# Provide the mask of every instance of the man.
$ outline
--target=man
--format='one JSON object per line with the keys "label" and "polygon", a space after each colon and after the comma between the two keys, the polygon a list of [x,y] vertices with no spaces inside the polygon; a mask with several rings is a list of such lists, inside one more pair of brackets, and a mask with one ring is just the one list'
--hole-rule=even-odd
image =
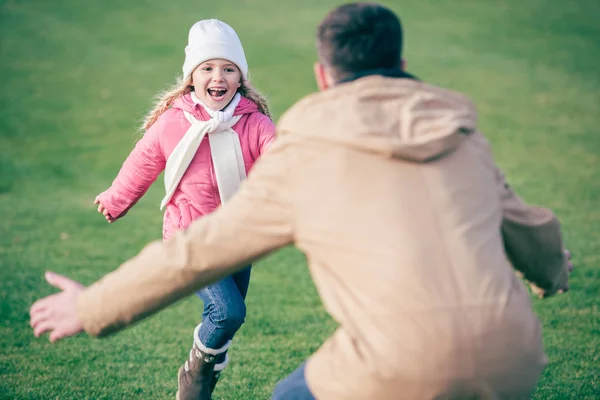
{"label": "man", "polygon": [[52,275],[48,279],[66,290],[35,303],[31,312],[36,335],[50,330],[52,341],[83,331],[103,337],[147,316],[276,249],[293,243],[307,255],[309,269],[325,306],[340,327],[308,361],[275,388],[274,399],[376,399],[527,398],[535,386],[545,364],[540,325],[533,313],[526,288],[513,272],[507,259],[533,284],[542,297],[567,289],[569,261],[563,250],[559,223],[549,210],[527,206],[506,185],[493,160],[487,141],[477,130],[474,106],[462,95],[423,83],[402,70],[402,30],[399,20],[388,8],[374,4],[357,3],[340,6],[327,15],[318,29],[319,60],[314,69],[320,92],[302,99],[283,116],[278,125],[278,138],[236,195],[226,206],[165,243],[157,242],[86,290],[77,283]]}

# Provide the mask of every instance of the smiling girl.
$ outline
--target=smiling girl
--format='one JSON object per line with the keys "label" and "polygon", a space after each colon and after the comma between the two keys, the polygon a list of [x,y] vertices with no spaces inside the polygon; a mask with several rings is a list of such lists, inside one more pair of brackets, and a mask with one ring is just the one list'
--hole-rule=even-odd
{"label": "smiling girl", "polygon": [[[234,193],[254,163],[274,138],[275,131],[265,99],[251,87],[248,81],[248,66],[242,45],[235,31],[228,24],[212,19],[197,22],[190,30],[182,79],[171,89],[161,94],[154,108],[146,116],[143,126],[145,133],[126,160],[110,188],[97,196],[94,202],[109,223],[121,218],[141,198],[163,170],[166,194],[160,208],[166,207],[163,223],[163,239],[167,239],[177,231],[185,229],[196,219],[213,212]],[[195,328],[193,345],[189,359],[179,370],[177,399],[209,399],[221,371],[228,363],[227,351],[233,337],[244,321],[246,313],[245,299],[250,279],[250,265],[241,271],[199,291],[198,295],[204,303],[202,322]]]}

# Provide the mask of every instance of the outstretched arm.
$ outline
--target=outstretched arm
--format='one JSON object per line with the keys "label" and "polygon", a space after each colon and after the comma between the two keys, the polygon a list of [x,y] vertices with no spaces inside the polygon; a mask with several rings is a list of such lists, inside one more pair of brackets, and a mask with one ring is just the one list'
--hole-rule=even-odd
{"label": "outstretched arm", "polygon": [[494,177],[502,211],[501,231],[507,256],[515,269],[529,282],[532,289],[539,297],[547,297],[568,289],[568,276],[572,266],[570,259],[570,253],[564,249],[560,223],[551,210],[526,204],[513,190],[507,183],[502,173],[495,163],[489,144],[483,135],[477,132],[470,135],[470,142],[475,146],[481,157],[482,165],[489,168]]}
{"label": "outstretched arm", "polygon": [[[93,203],[98,205],[98,210],[110,223],[125,215],[130,208],[143,196],[151,185],[165,168],[166,160],[159,141],[160,134],[166,129],[170,119],[167,115],[162,117],[150,128],[138,142],[123,164],[111,187],[96,197]],[[166,113],[176,112],[170,110]]]}
{"label": "outstretched arm", "polygon": [[502,174],[498,170],[497,179],[501,196],[503,210],[502,231],[506,254],[513,265],[529,282],[534,293],[540,297],[546,297],[568,290],[568,279],[569,273],[572,268],[570,253],[564,249],[560,224],[557,218],[549,209],[529,205],[520,199],[506,182]]}
{"label": "outstretched arm", "polygon": [[[52,302],[49,297],[42,300],[32,307],[32,321],[41,303],[50,317],[46,318],[44,328],[35,332],[50,331],[53,340],[72,335],[83,329],[91,335],[103,336],[115,332],[164,308],[199,289],[230,274],[254,260],[293,241],[293,215],[288,184],[285,152],[287,147],[282,143],[274,143],[270,152],[259,160],[249,177],[230,201],[214,213],[196,221],[185,231],[178,232],[175,236],[164,242],[157,241],[148,245],[135,257],[82,292],[55,295],[61,302]],[[57,317],[68,312],[69,316]],[[59,306],[65,311],[58,311]]]}

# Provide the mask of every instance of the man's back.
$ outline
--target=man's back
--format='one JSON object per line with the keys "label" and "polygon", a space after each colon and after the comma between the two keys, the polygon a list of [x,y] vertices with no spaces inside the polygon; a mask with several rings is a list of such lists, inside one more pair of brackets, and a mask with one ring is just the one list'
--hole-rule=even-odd
{"label": "man's back", "polygon": [[[278,129],[283,141],[290,141],[286,159],[294,212],[296,245],[306,253],[312,274],[326,307],[341,326],[332,339],[310,360],[306,373],[311,390],[320,398],[357,398],[400,399],[399,390],[409,398],[426,398],[456,384],[487,390],[493,380],[524,382],[523,372],[532,376],[524,391],[530,390],[544,364],[538,320],[531,311],[528,294],[506,259],[501,233],[502,209],[495,166],[484,138],[476,130],[476,113],[465,97],[412,80],[372,76],[331,89],[301,101],[282,117]],[[523,387],[513,387],[515,394],[523,393]],[[498,368],[502,373],[484,373]],[[506,364],[514,365],[508,374]]]}

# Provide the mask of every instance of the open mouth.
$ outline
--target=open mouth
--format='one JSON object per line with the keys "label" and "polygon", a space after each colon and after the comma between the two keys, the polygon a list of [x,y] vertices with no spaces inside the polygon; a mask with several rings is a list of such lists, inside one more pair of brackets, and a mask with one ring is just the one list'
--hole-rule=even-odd
{"label": "open mouth", "polygon": [[221,88],[209,88],[207,91],[208,95],[214,100],[218,101],[223,99],[227,93],[227,89]]}

